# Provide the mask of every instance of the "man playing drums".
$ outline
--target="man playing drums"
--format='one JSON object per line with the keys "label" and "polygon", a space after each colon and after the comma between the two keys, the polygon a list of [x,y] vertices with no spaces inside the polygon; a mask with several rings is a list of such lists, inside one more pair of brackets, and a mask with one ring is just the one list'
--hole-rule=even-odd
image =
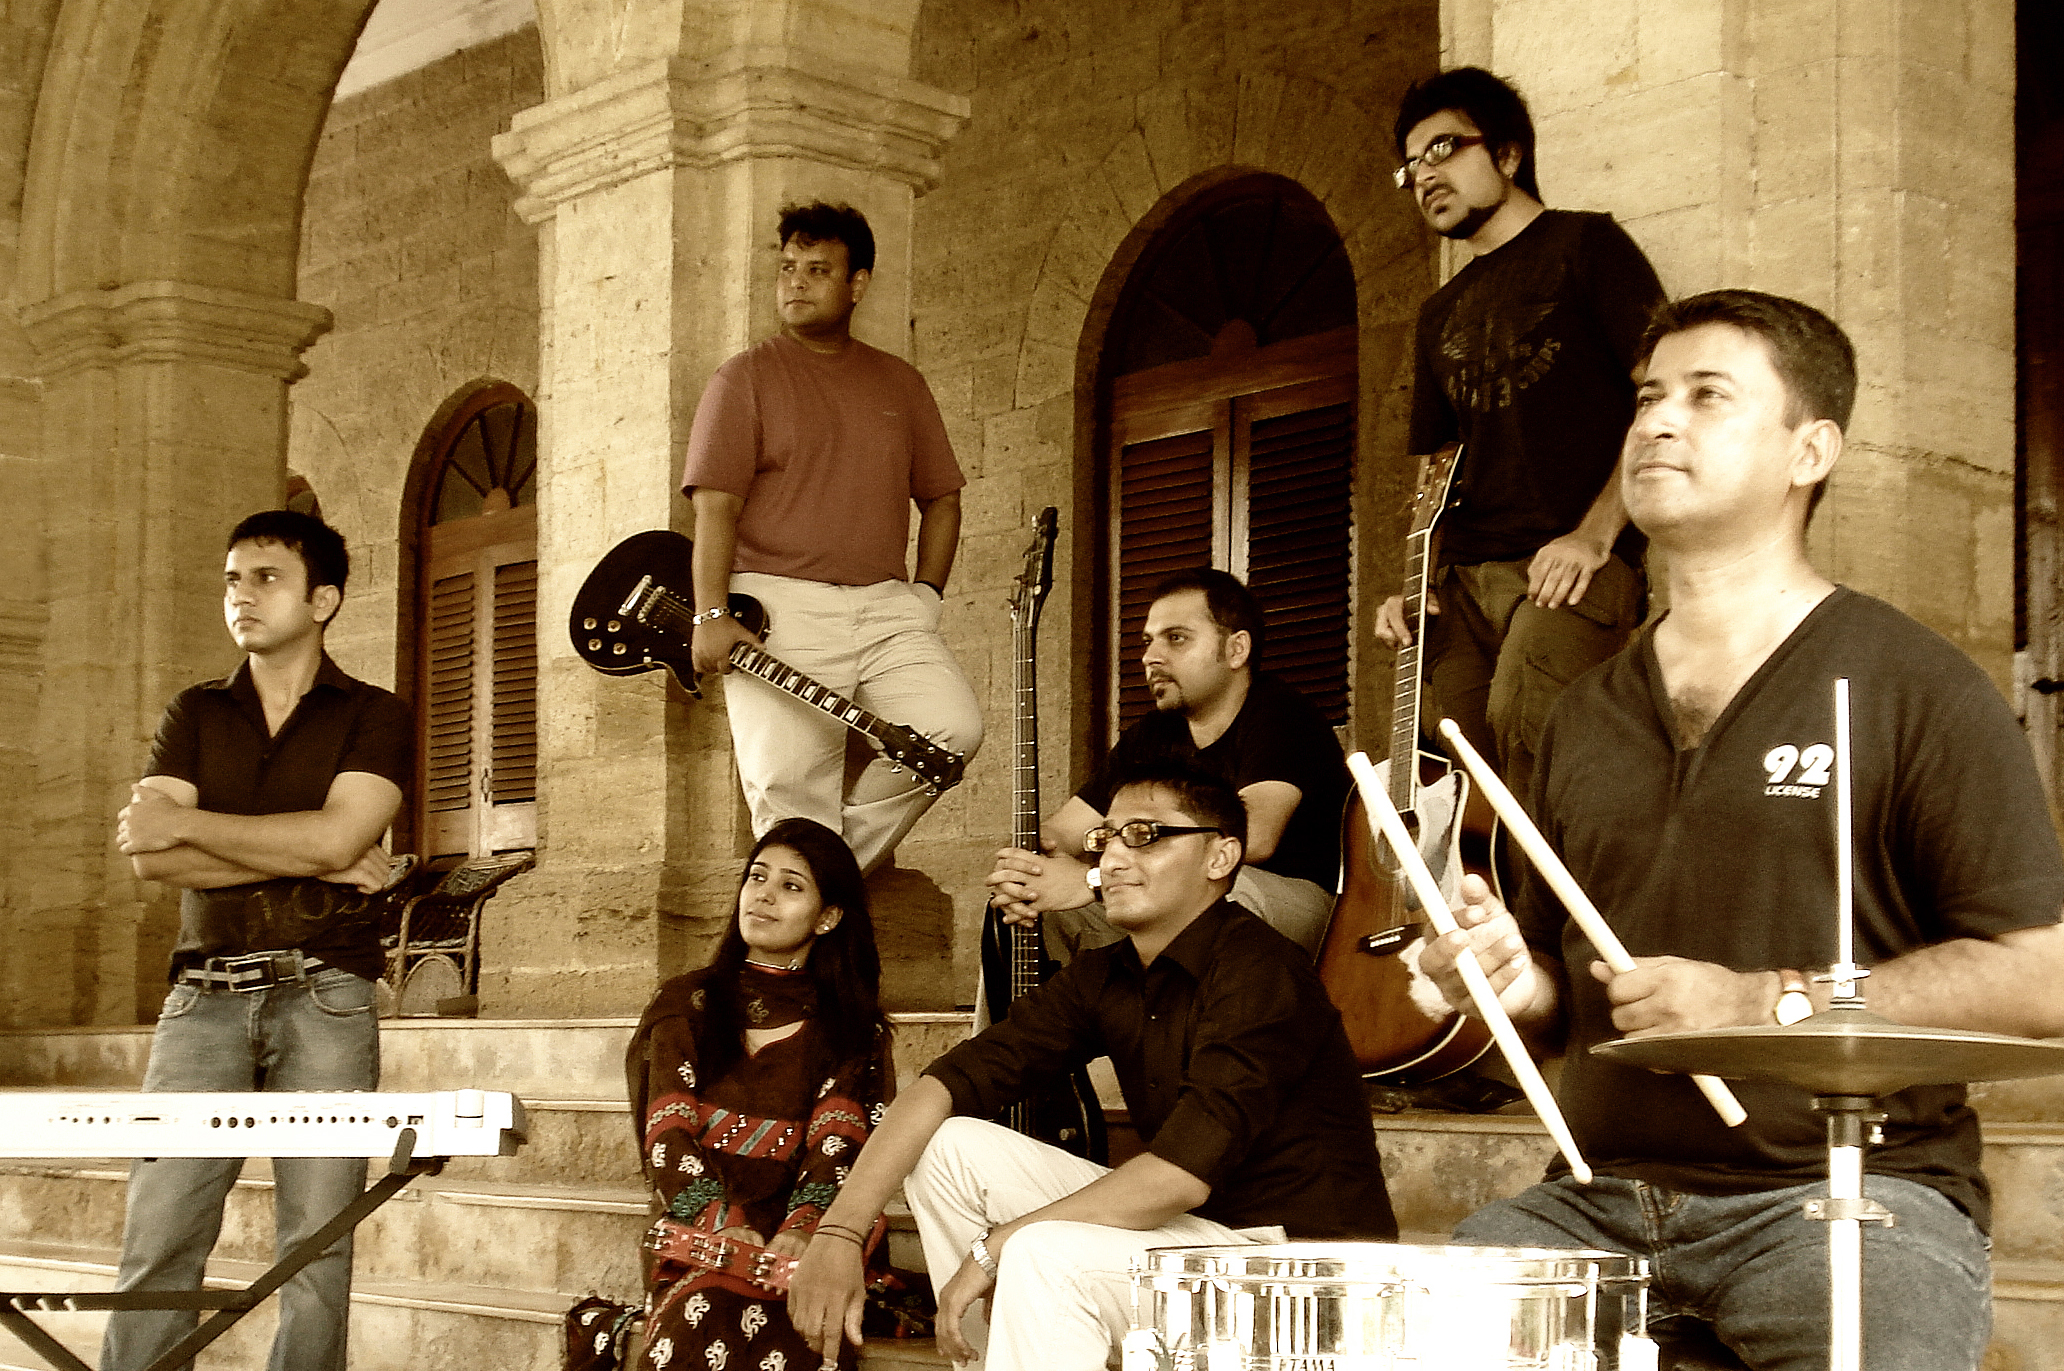
{"label": "man playing drums", "polygon": [[[1804,1217],[1802,1200],[1827,1193],[1823,1125],[1805,1089],[1742,1082],[1747,1124],[1728,1130],[1685,1078],[1616,1064],[1586,1050],[1621,1035],[1791,1022],[1828,1004],[1829,987],[1812,979],[1836,958],[1832,679],[1852,681],[1856,950],[1872,1009],[1902,1024],[2036,1036],[2064,1034],[2064,1004],[2053,991],[2064,971],[2064,867],[2030,751],[1997,689],[1959,650],[1886,604],[1826,581],[1806,558],[1805,526],[1839,454],[1856,387],[1852,349],[1838,327],[1811,307],[1762,293],[1723,290],[1667,305],[1652,328],[1618,480],[1630,516],[1664,556],[1671,610],[1622,654],[1572,685],[1551,715],[1531,798],[1544,832],[1635,958],[1634,970],[1613,974],[1538,880],[1525,882],[1510,913],[1473,877],[1463,885],[1462,932],[1436,941],[1421,962],[1456,1007],[1470,1006],[1453,961],[1466,938],[1517,1025],[1542,1047],[1566,1051],[1560,1104],[1598,1180],[1580,1186],[1556,1164],[1545,1182],[1466,1218],[1456,1241],[1497,1246],[1583,1246],[1650,1258],[1661,1339],[1716,1337],[1752,1368],[1824,1367],[1830,1346],[1827,1225]],[[1864,1365],[1889,1371],[1971,1371],[1989,1338],[1988,1209],[1977,1122],[1961,1086],[1915,1087],[1884,1098],[1884,1142],[1867,1150],[1865,1192],[1898,1215],[1898,1226],[1864,1228]]]}

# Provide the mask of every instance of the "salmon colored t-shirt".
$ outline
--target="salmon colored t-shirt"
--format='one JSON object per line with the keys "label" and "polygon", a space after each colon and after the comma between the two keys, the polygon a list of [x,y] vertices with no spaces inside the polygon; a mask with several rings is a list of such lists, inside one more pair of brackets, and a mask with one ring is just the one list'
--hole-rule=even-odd
{"label": "salmon colored t-shirt", "polygon": [[683,480],[684,492],[703,486],[742,497],[734,568],[849,586],[907,577],[905,557],[912,500],[926,502],[965,485],[929,387],[908,362],[853,339],[839,355],[820,354],[780,333],[725,362],[710,379],[690,430]]}

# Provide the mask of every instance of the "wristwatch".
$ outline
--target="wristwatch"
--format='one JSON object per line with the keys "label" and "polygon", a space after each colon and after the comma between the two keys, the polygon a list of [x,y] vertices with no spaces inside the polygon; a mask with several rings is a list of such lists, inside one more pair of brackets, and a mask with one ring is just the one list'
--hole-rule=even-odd
{"label": "wristwatch", "polygon": [[986,1229],[973,1240],[970,1249],[970,1255],[993,1281],[998,1277],[999,1268],[997,1262],[988,1249],[987,1240],[993,1229]]}
{"label": "wristwatch", "polygon": [[699,611],[691,615],[689,621],[692,626],[699,626],[703,623],[712,621],[724,617],[730,612],[727,604]]}
{"label": "wristwatch", "polygon": [[1788,1026],[1810,1017],[1814,1012],[1806,980],[1800,972],[1790,969],[1782,969],[1778,972],[1781,983],[1780,993],[1773,1007],[1772,1016],[1777,1025]]}

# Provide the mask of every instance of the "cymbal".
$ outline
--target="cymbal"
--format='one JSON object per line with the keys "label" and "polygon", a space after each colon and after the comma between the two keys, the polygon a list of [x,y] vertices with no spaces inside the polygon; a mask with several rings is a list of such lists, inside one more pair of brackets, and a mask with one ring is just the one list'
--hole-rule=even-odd
{"label": "cymbal", "polygon": [[1612,1061],[1662,1071],[1791,1084],[1822,1095],[1880,1096],[1914,1085],[1962,1083],[2064,1074],[2064,1040],[2037,1040],[1970,1031],[1908,1027],[1861,1009],[1830,1009],[1789,1026],[1751,1026],[1643,1036],[1596,1044],[1589,1050]]}

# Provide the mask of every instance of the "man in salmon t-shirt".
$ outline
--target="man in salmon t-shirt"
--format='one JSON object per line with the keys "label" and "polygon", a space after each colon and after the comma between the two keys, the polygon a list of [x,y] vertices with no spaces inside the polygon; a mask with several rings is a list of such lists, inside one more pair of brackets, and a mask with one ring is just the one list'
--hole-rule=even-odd
{"label": "man in salmon t-shirt", "polygon": [[[848,324],[871,279],[875,244],[865,217],[850,207],[819,202],[782,211],[777,299],[784,330],[727,361],[709,380],[690,432],[683,484],[696,512],[694,665],[699,672],[726,671],[732,645],[750,637],[723,609],[731,591],[755,596],[770,613],[769,653],[890,721],[913,728],[953,751],[973,756],[983,725],[973,692],[938,631],[944,588],[956,552],[964,481],[928,385],[911,364],[851,337]],[[756,835],[787,817],[810,817],[843,834],[866,871],[881,866],[934,798],[915,777],[878,756],[846,783],[847,730],[831,718],[759,679],[740,674],[726,691],[735,755]],[[916,578],[905,579],[911,504],[919,509]]]}

